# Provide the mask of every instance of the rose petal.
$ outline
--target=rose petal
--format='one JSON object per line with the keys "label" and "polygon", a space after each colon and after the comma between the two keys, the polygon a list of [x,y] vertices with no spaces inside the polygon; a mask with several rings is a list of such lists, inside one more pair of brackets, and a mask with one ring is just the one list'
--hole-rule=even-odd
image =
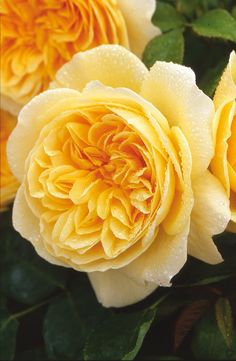
{"label": "rose petal", "polygon": [[157,287],[157,285],[153,283],[149,283],[143,284],[137,283],[132,279],[128,278],[121,270],[110,270],[105,272],[97,272],[89,273],[89,278],[92,285],[96,294],[98,301],[105,307],[124,307],[135,303],[145,298],[153,292]]}
{"label": "rose petal", "polygon": [[[43,126],[53,119],[47,117],[47,112],[54,108],[56,109],[60,107],[60,102],[69,97],[73,98],[79,95],[78,91],[67,89],[56,89],[54,90],[47,91],[32,99],[20,112],[17,125],[9,137],[7,149],[8,159],[12,172],[18,180],[23,181],[25,161],[30,151],[33,147]],[[60,108],[57,112],[60,113]]]}
{"label": "rose petal", "polygon": [[236,98],[236,54],[234,50],[230,55],[229,63],[224,73],[218,86],[214,97],[214,101],[215,105],[217,108],[224,103],[232,100]]}
{"label": "rose petal", "polygon": [[99,81],[106,85],[114,87],[126,87],[139,93],[143,81],[148,72],[148,71],[144,64],[133,54],[123,47],[116,45],[104,45],[88,51],[78,53],[66,64],[60,69],[56,75],[55,81],[51,85],[51,87],[66,87],[78,90],[82,90],[90,81]]}
{"label": "rose petal", "polygon": [[236,223],[230,222],[227,228],[227,232],[228,231],[232,233],[236,233]]}
{"label": "rose petal", "polygon": [[157,285],[170,286],[170,280],[183,266],[187,258],[187,237],[189,230],[189,225],[186,225],[185,230],[175,237],[169,236],[162,230],[158,235],[156,240],[144,254],[127,266],[118,270],[111,270],[104,272],[98,272],[90,273],[89,277],[98,299],[105,307],[119,307],[126,306],[144,299],[159,286]]}
{"label": "rose petal", "polygon": [[151,21],[153,15],[155,11],[156,5],[156,0],[118,0],[118,4],[125,18],[127,26],[131,50],[137,55],[141,57],[147,43],[154,37],[161,34],[160,29],[154,26]]}
{"label": "rose petal", "polygon": [[167,235],[164,230],[160,230],[154,242],[144,254],[122,269],[123,272],[129,277],[140,283],[151,282],[161,286],[171,286],[170,280],[178,273],[185,263],[187,259],[187,243],[189,231],[189,223],[188,221],[185,227],[179,234],[173,236]]}
{"label": "rose petal", "polygon": [[195,75],[191,69],[177,64],[162,62],[156,62],[143,84],[141,95],[157,107],[165,116],[168,120],[170,125],[175,125],[180,127],[187,139],[191,150],[193,161],[193,165],[192,176],[195,177],[207,169],[213,154],[212,123],[212,118],[214,114],[214,108],[213,103],[210,98],[205,95],[196,85]]}
{"label": "rose petal", "polygon": [[14,101],[9,97],[1,93],[0,96],[0,108],[6,111],[7,111],[13,115],[18,115],[21,108],[22,108],[22,104],[19,104]]}
{"label": "rose petal", "polygon": [[203,176],[195,180],[193,186],[195,198],[195,202],[192,214],[188,247],[188,253],[193,256],[205,262],[212,264],[217,264],[223,260],[212,239],[212,236],[222,233],[230,220],[231,213],[230,215],[229,201],[226,193],[223,187],[217,179],[208,171],[206,171]]}
{"label": "rose petal", "polygon": [[63,263],[62,263],[56,258],[50,255],[46,250],[43,245],[39,225],[39,220],[34,216],[27,203],[25,198],[24,191],[24,186],[22,185],[18,190],[15,200],[13,210],[13,225],[16,230],[20,233],[22,237],[30,241],[39,255],[47,261],[53,264],[68,267]]}

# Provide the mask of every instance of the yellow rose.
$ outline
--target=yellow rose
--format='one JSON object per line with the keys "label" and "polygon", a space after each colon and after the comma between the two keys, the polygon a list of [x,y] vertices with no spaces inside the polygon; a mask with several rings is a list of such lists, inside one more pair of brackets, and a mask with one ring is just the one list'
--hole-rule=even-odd
{"label": "yellow rose", "polygon": [[57,70],[77,52],[90,49],[101,44],[119,44],[131,49],[140,56],[149,40],[156,35],[160,34],[160,30],[152,25],[151,19],[155,9],[155,0],[19,0],[0,0],[1,38],[1,106],[13,114],[18,114],[19,110],[34,96],[48,88],[49,83],[53,78]]}
{"label": "yellow rose", "polygon": [[231,52],[229,63],[222,77],[215,94],[214,101],[217,111],[213,125],[215,145],[215,154],[211,164],[212,173],[220,180],[227,192],[229,199],[230,197],[231,219],[231,223],[229,227],[231,231],[236,232],[236,52]]}
{"label": "yellow rose", "polygon": [[6,146],[8,138],[11,132],[16,124],[16,120],[13,116],[6,112],[0,109],[0,166],[0,212],[6,210],[7,206],[14,198],[19,184],[18,182],[11,172],[8,163],[6,153]]}
{"label": "yellow rose", "polygon": [[52,263],[87,272],[99,300],[103,305],[119,307],[134,303],[146,297],[159,285],[169,286],[171,278],[185,265],[187,253],[213,264],[223,261],[211,237],[224,230],[230,218],[229,200],[221,184],[207,169],[213,154],[213,144],[211,123],[214,110],[212,101],[197,88],[194,73],[188,68],[170,63],[157,62],[149,72],[142,62],[134,55],[120,46],[104,45],[77,55],[57,73],[53,88],[36,97],[24,107],[19,116],[19,121],[9,141],[9,160],[15,174],[22,184],[16,196],[13,213],[14,226],[23,237],[31,241],[39,255]]}

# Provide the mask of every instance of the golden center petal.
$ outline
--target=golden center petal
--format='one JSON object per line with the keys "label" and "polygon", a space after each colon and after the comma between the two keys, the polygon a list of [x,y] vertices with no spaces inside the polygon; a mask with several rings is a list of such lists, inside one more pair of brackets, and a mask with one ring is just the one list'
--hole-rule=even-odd
{"label": "golden center petal", "polygon": [[118,44],[128,47],[127,29],[123,16],[115,0],[67,0],[53,1],[35,0],[25,1],[3,0],[0,7],[1,27],[1,93],[8,97],[18,104],[23,105],[34,96],[47,88],[49,83],[53,79],[55,72],[77,52],[90,49],[102,44]]}

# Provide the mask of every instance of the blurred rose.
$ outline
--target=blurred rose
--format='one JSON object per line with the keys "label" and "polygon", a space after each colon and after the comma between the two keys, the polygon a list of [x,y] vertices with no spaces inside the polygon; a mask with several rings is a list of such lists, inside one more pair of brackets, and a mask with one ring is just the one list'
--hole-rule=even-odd
{"label": "blurred rose", "polygon": [[213,125],[214,129],[215,149],[215,154],[211,164],[211,168],[213,173],[221,182],[225,188],[230,199],[231,217],[232,222],[229,227],[231,231],[236,232],[236,52],[231,52],[229,63],[223,75],[215,94],[214,101],[217,111]]}
{"label": "blurred rose", "polygon": [[230,218],[229,200],[221,184],[207,169],[213,154],[212,121],[214,110],[212,101],[197,88],[194,74],[191,69],[170,63],[157,62],[149,72],[137,57],[120,46],[106,45],[77,55],[58,72],[52,87],[61,89],[49,90],[36,97],[21,111],[18,124],[9,141],[9,161],[15,174],[22,184],[15,200],[13,215],[14,227],[27,239],[31,241],[39,255],[52,263],[72,267],[77,270],[88,272],[98,298],[105,306],[123,306],[142,300],[159,285],[169,286],[171,279],[185,264],[188,253],[204,261],[214,264],[223,261],[212,239],[212,235],[220,233],[224,230]]}
{"label": "blurred rose", "polygon": [[155,10],[155,0],[42,0],[2,0],[0,4],[1,30],[1,106],[12,113],[17,114],[21,107],[34,96],[47,88],[56,71],[66,62],[70,60],[73,54],[92,48],[101,44],[119,44],[129,48],[140,56],[149,40],[161,31],[152,25],[151,18]]}
{"label": "blurred rose", "polygon": [[6,210],[8,204],[14,199],[19,183],[12,174],[9,167],[6,155],[6,144],[9,136],[16,124],[16,120],[13,116],[6,112],[0,109],[0,147],[1,145],[0,154],[0,212]]}

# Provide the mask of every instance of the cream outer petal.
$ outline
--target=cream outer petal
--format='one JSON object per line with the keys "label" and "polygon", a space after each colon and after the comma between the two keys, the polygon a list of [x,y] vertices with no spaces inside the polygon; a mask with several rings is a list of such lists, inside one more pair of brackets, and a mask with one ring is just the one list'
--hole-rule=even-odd
{"label": "cream outer petal", "polygon": [[148,74],[148,70],[139,58],[123,47],[118,45],[103,45],[96,48],[74,55],[72,59],[59,70],[56,75],[55,80],[51,85],[51,88],[62,87],[66,87],[82,91],[81,90],[91,81],[98,81],[108,86],[117,87],[125,87],[138,92],[140,91],[143,81]]}
{"label": "cream outer petal", "polygon": [[193,186],[195,201],[194,207],[192,212],[189,238],[188,245],[188,253],[194,257],[211,264],[216,264],[222,262],[223,260],[213,241],[212,236],[222,233],[226,228],[231,216],[228,197],[221,183],[207,170],[203,175],[194,181]]}
{"label": "cream outer petal", "polygon": [[118,270],[111,270],[104,272],[98,272],[90,273],[89,277],[98,299],[105,307],[122,307],[127,306],[144,299],[156,289],[158,285],[167,286],[171,286],[170,281],[173,276],[178,273],[185,263],[187,258],[187,243],[189,228],[189,224],[187,224],[184,230],[179,234],[175,236],[169,236],[163,231],[159,232],[155,241],[146,252],[137,259],[127,266]]}
{"label": "cream outer petal", "polygon": [[124,16],[127,26],[130,45],[132,51],[137,55],[141,57],[147,43],[154,37],[161,34],[161,30],[157,27],[152,24],[151,20],[156,8],[156,0],[118,0],[118,4]]}
{"label": "cream outer petal", "polygon": [[158,285],[167,287],[171,285],[170,280],[181,270],[187,259],[187,245],[189,230],[189,221],[183,230],[178,234],[174,236],[172,235],[168,235],[161,229],[153,243],[146,252],[134,261],[121,270],[129,277],[143,284],[146,282],[152,282]]}
{"label": "cream outer petal", "polygon": [[193,163],[192,177],[194,178],[199,175],[207,169],[213,154],[212,119],[214,115],[214,108],[212,100],[201,91],[197,86],[194,72],[189,68],[177,64],[162,62],[156,62],[151,69],[149,74],[143,84],[141,95],[155,105],[163,114],[172,126],[179,126],[186,137],[190,147]]}
{"label": "cream outer petal", "polygon": [[144,299],[152,293],[158,286],[153,283],[149,283],[143,284],[137,283],[132,279],[128,278],[125,274],[122,273],[122,270],[110,270],[103,273],[101,272],[94,272],[88,274],[89,278],[98,300],[104,307],[124,307],[138,302]]}
{"label": "cream outer petal", "polygon": [[217,88],[214,98],[214,103],[216,107],[217,108],[223,104],[230,101],[235,99],[236,97],[236,54],[234,50],[230,55],[229,63],[225,70],[223,74],[220,82]]}
{"label": "cream outer petal", "polygon": [[41,257],[50,263],[67,267],[67,265],[59,261],[54,257],[50,255],[44,247],[42,242],[38,218],[34,216],[27,203],[24,193],[24,185],[21,185],[17,192],[13,208],[13,216],[12,214],[13,222],[13,226],[21,235],[24,238],[31,242],[39,256]]}
{"label": "cream outer petal", "polygon": [[7,152],[9,164],[13,173],[18,180],[22,182],[24,175],[25,161],[29,153],[35,144],[41,130],[46,123],[51,120],[47,118],[46,114],[50,110],[57,107],[59,103],[67,97],[75,97],[80,95],[77,91],[68,89],[56,89],[47,91],[33,98],[21,111],[18,118],[18,123],[9,137],[7,148]]}

